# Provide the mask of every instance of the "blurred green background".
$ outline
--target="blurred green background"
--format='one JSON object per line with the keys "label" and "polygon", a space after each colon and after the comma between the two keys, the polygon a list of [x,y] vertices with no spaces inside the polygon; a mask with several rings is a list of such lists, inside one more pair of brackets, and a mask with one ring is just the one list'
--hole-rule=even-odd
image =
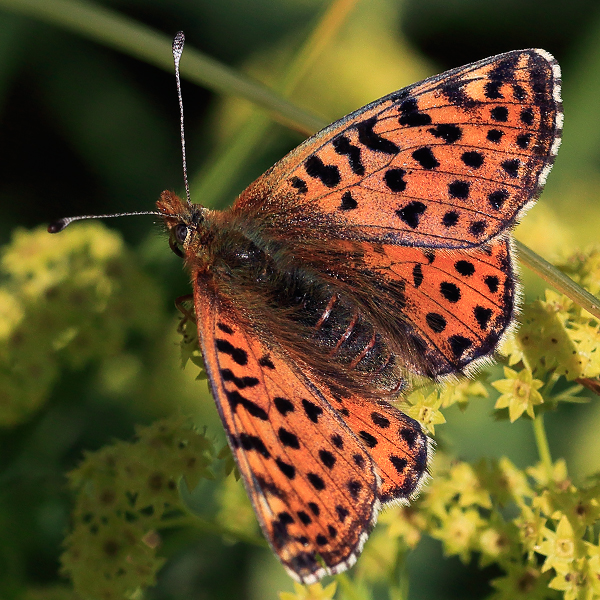
{"label": "blurred green background", "polygon": [[[15,228],[33,228],[62,216],[151,209],[163,188],[182,192],[178,112],[173,74],[37,17],[24,15],[9,2],[0,0],[0,240],[7,245]],[[517,230],[517,237],[551,262],[598,240],[600,217],[600,7],[595,0],[551,1],[515,0],[359,0],[333,38],[290,91],[291,101],[330,122],[374,99],[427,76],[503,51],[539,46],[553,53],[562,65],[565,130],[563,145],[541,200]],[[115,438],[130,439],[135,423],[147,423],[178,410],[191,416],[216,439],[225,440],[206,384],[194,381],[195,369],[181,370],[173,298],[190,292],[185,273],[149,216],[107,222],[122,235],[152,301],[131,294],[139,330],[127,330],[108,355],[69,365],[62,362],[36,407],[0,430],[0,598],[22,598],[27,588],[56,583],[61,540],[68,526],[70,502],[63,474],[76,465],[84,450],[95,450]],[[183,28],[189,45],[275,88],[290,78],[289,65],[330,4],[321,0],[152,0],[134,1],[114,0],[100,4],[170,38]],[[214,93],[183,80],[189,170],[194,200],[216,207],[227,206],[244,187],[304,138],[279,124],[268,127],[249,157],[230,163],[220,160],[249,129],[243,127],[254,110],[246,100]],[[241,544],[229,545],[217,535],[181,546],[164,569],[158,587],[147,595],[156,599],[277,598],[276,591],[292,589],[291,582],[268,551]],[[438,442],[450,453],[467,460],[506,455],[520,468],[537,460],[531,425],[524,421],[492,423],[493,398],[473,402],[463,414],[455,407],[447,412],[448,424],[439,428]],[[472,598],[485,596],[490,573],[443,558],[439,543],[426,539],[409,559],[410,598]],[[600,469],[600,410],[595,403],[563,406],[546,420],[554,459],[564,455],[574,476],[583,477]],[[530,272],[524,272],[525,294],[534,298],[545,286]]]}

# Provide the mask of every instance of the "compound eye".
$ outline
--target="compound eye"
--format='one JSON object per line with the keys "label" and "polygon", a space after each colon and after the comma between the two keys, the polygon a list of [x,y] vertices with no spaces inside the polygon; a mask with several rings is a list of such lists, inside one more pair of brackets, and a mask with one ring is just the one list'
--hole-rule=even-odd
{"label": "compound eye", "polygon": [[175,226],[175,238],[178,243],[182,245],[184,244],[187,238],[189,232],[189,228],[184,224],[181,223]]}

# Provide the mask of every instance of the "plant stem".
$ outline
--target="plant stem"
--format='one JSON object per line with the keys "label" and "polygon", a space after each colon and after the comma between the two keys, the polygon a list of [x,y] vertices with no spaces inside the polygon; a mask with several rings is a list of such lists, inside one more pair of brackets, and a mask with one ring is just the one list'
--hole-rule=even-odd
{"label": "plant stem", "polygon": [[564,294],[595,317],[600,320],[600,300],[588,292],[532,250],[517,240],[516,245],[518,249],[520,260],[527,266],[558,291]]}
{"label": "plant stem", "polygon": [[541,413],[536,416],[533,422],[533,430],[540,459],[546,471],[549,481],[553,480],[552,479],[553,466],[548,442],[543,419],[543,414]]}
{"label": "plant stem", "polygon": [[[159,32],[116,11],[88,2],[72,0],[0,0],[0,7],[11,12],[40,20],[70,31],[169,71],[173,71],[171,48],[172,39]],[[262,84],[243,75],[193,48],[187,47],[181,65],[182,77],[220,93],[238,95],[271,111],[275,118],[307,134],[323,127],[322,120],[299,108]]]}

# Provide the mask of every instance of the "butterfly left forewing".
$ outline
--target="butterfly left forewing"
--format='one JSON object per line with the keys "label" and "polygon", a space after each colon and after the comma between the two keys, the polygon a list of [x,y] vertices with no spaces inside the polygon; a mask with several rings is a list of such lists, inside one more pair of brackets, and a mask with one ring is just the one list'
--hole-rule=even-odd
{"label": "butterfly left forewing", "polygon": [[304,583],[314,582],[326,573],[342,571],[353,564],[375,520],[378,508],[376,468],[365,448],[325,398],[326,388],[318,389],[259,337],[236,309],[218,294],[218,288],[196,275],[195,306],[203,355],[213,394],[240,472],[264,533],[275,553],[293,576]]}
{"label": "butterfly left forewing", "polygon": [[265,219],[265,230],[292,240],[304,230],[308,213],[315,235],[435,248],[473,248],[499,235],[514,224],[520,212],[539,194],[558,148],[563,123],[560,96],[560,71],[552,56],[541,50],[525,50],[506,53],[451,71],[391,94],[332,124],[294,150],[243,193],[233,209],[258,214]]}

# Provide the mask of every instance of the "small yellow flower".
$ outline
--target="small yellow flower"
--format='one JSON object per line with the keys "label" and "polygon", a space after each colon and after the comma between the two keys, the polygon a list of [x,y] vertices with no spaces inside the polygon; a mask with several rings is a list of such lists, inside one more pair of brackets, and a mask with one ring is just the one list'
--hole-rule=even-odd
{"label": "small yellow flower", "polygon": [[486,388],[482,382],[478,380],[475,381],[467,379],[463,379],[457,383],[447,385],[440,391],[441,405],[442,408],[447,408],[452,405],[457,403],[461,409],[465,408],[470,399],[476,397],[487,398],[489,394]]}
{"label": "small yellow flower", "polygon": [[458,501],[459,506],[466,507],[474,505],[489,509],[492,507],[491,497],[489,493],[482,485],[479,477],[471,465],[465,462],[460,462],[452,467],[450,471],[450,476],[452,481],[459,496]]}
{"label": "small yellow flower", "polygon": [[447,421],[439,409],[442,403],[442,399],[436,391],[433,392],[426,397],[421,391],[416,391],[408,396],[409,407],[403,407],[403,412],[421,423],[425,429],[433,435],[435,435],[435,425],[442,424]]}
{"label": "small yellow flower", "polygon": [[500,471],[500,484],[513,500],[521,505],[524,498],[529,498],[533,497],[534,493],[528,483],[526,473],[519,469],[506,457],[501,457],[497,464]]}
{"label": "small yellow flower", "polygon": [[513,422],[517,419],[525,412],[532,418],[535,418],[534,406],[544,403],[543,397],[538,391],[543,385],[542,381],[533,378],[532,372],[526,368],[518,372],[504,366],[504,374],[506,378],[492,383],[493,387],[502,393],[495,405],[495,409],[508,408],[510,421]]}
{"label": "small yellow flower", "polygon": [[546,524],[547,520],[541,515],[539,509],[534,512],[529,506],[523,506],[521,514],[514,522],[519,530],[519,537],[525,549],[527,549],[531,557],[542,540],[544,531],[546,531]]}
{"label": "small yellow flower", "polygon": [[491,585],[497,590],[488,600],[544,600],[548,598],[548,587],[549,574],[541,574],[539,570],[527,565],[523,565],[519,563],[509,563],[507,566],[507,572],[505,576],[492,580]]}
{"label": "small yellow flower", "polygon": [[398,508],[387,510],[380,515],[379,522],[388,524],[387,535],[394,538],[400,538],[408,548],[412,548],[416,547],[427,527],[427,520],[423,512],[412,507],[398,507]]}
{"label": "small yellow flower", "polygon": [[544,530],[544,541],[535,548],[536,552],[547,557],[542,567],[542,573],[552,568],[561,573],[565,573],[572,569],[573,562],[578,558],[584,555],[584,549],[583,542],[575,536],[573,528],[568,519],[564,515],[560,520],[556,532],[546,528]]}
{"label": "small yellow flower", "polygon": [[441,526],[431,532],[431,536],[442,541],[444,548],[445,556],[458,555],[463,563],[469,562],[472,552],[478,549],[477,544],[477,532],[485,525],[485,521],[479,516],[479,512],[474,509],[461,510],[461,508],[454,506],[442,521]]}
{"label": "small yellow flower", "polygon": [[586,561],[577,561],[577,568],[573,567],[564,572],[560,572],[548,583],[548,588],[564,592],[564,600],[576,600],[589,598],[591,600],[594,596],[586,593],[587,583],[587,578],[581,569],[586,567],[582,564]]}

